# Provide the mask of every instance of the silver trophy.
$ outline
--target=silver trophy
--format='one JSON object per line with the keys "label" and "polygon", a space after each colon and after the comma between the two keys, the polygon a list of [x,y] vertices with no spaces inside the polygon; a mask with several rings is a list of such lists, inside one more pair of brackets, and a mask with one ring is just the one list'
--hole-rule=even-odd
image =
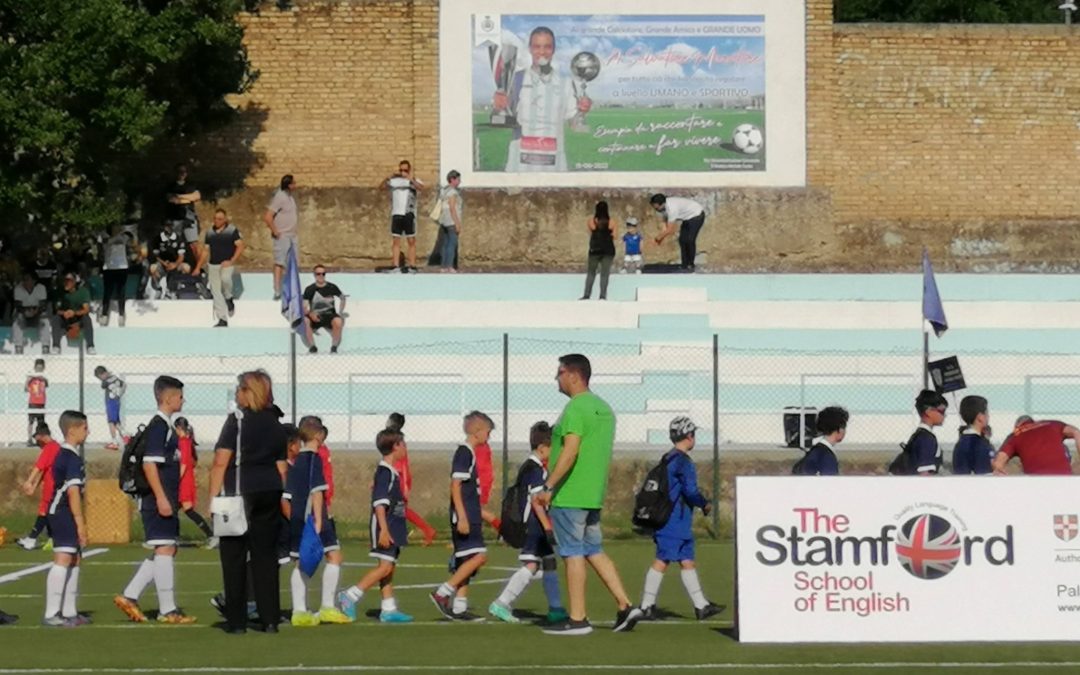
{"label": "silver trophy", "polygon": [[[592,52],[580,52],[571,59],[570,70],[573,76],[572,84],[575,96],[579,101],[587,97],[587,83],[595,79],[599,74],[601,67],[600,59]],[[579,110],[575,114],[570,122],[571,129],[578,132],[586,132],[590,130],[585,118],[585,113]]]}
{"label": "silver trophy", "polygon": [[[505,43],[501,45],[492,45],[488,47],[490,63],[497,93],[508,97],[515,72],[517,59],[517,46]],[[490,116],[491,126],[508,127],[516,126],[516,118],[508,106],[503,108],[494,107]]]}

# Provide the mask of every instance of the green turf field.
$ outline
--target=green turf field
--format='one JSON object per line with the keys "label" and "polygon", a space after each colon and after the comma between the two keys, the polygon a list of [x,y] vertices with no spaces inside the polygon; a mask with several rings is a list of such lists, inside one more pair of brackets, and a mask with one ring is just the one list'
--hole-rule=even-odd
{"label": "green turf field", "polygon": [[[22,615],[21,625],[0,628],[0,673],[293,672],[497,672],[629,673],[724,672],[744,669],[783,673],[814,666],[817,671],[986,673],[987,664],[997,664],[992,672],[1064,672],[1080,670],[1080,645],[860,645],[780,646],[742,645],[732,639],[730,609],[716,621],[700,624],[689,618],[689,604],[675,571],[670,571],[660,595],[660,606],[672,613],[665,621],[641,624],[629,635],[609,632],[614,609],[595,577],[589,579],[590,618],[598,625],[593,635],[579,638],[546,636],[530,624],[512,626],[493,622],[466,625],[443,622],[425,595],[446,576],[447,547],[439,546],[406,549],[398,579],[401,610],[415,614],[417,624],[385,626],[365,617],[353,625],[296,629],[286,625],[276,637],[255,632],[231,637],[214,628],[217,618],[207,601],[220,585],[216,552],[186,548],[181,552],[177,574],[178,601],[200,620],[194,627],[128,624],[110,600],[123,587],[143,552],[135,547],[103,547],[109,550],[86,561],[82,577],[80,609],[94,614],[94,625],[70,629],[40,628],[44,571],[0,583],[0,609]],[[716,602],[732,604],[732,549],[730,544],[699,542],[699,559],[705,593]],[[612,543],[609,547],[633,598],[637,596],[653,550],[644,541]],[[513,551],[495,546],[490,564],[473,588],[473,608],[485,609],[515,565]],[[0,550],[0,580],[49,560],[46,552],[24,552],[9,545]],[[360,543],[347,543],[343,583],[357,579],[368,563]],[[535,583],[518,602],[522,615],[546,610],[541,588]],[[153,610],[157,602],[151,589],[143,599],[143,609]],[[365,597],[364,610],[374,610],[378,601]],[[972,617],[972,621],[991,621],[995,617]],[[308,604],[318,603],[314,590]]]}
{"label": "green turf field", "polygon": [[[571,170],[640,171],[710,171],[708,160],[740,160],[739,170],[764,170],[766,149],[757,155],[743,155],[730,145],[731,133],[741,123],[752,123],[764,131],[764,111],[596,108],[588,114],[588,121],[593,133],[583,133],[566,130],[567,163]],[[488,127],[488,111],[479,111],[474,114],[474,127],[479,148],[476,171],[504,171],[511,129]],[[601,126],[608,129],[634,127],[640,123],[669,123],[687,119],[692,116],[717,123],[710,129],[649,131],[615,137],[596,138],[596,132]],[[617,141],[624,146],[643,145],[655,150],[663,135],[684,144],[689,137],[722,136],[723,146],[697,147],[691,146],[667,147],[658,157],[654,150],[629,152],[612,155],[599,153],[599,148]]]}

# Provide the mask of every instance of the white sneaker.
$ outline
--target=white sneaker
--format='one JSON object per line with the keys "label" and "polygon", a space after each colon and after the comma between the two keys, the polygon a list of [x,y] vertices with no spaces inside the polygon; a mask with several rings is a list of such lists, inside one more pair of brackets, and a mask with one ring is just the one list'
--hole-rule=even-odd
{"label": "white sneaker", "polygon": [[213,550],[218,548],[219,544],[219,538],[216,536],[212,536],[207,539],[205,547],[208,550]]}
{"label": "white sneaker", "polygon": [[126,323],[126,316],[124,315],[120,315],[118,321],[118,326],[121,327],[125,327]]}
{"label": "white sneaker", "polygon": [[107,327],[109,322],[109,315],[99,315],[98,322],[99,326],[103,327]]}
{"label": "white sneaker", "polygon": [[27,551],[31,551],[37,548],[37,540],[29,537],[24,537],[17,540],[16,543],[22,548]]}

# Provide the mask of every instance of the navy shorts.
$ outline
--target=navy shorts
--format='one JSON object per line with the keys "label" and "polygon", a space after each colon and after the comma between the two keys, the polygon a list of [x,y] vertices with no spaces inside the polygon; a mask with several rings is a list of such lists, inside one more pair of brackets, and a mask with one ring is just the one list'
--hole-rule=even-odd
{"label": "navy shorts", "polygon": [[47,516],[47,524],[48,532],[53,543],[53,551],[60,553],[77,554],[81,552],[81,548],[79,544],[76,524],[73,515],[68,511],[61,511]]}
{"label": "navy shorts", "polygon": [[370,557],[391,562],[392,563],[396,564],[399,558],[401,550],[401,546],[393,545],[388,548],[382,548],[374,545],[370,550]]}
{"label": "navy shorts", "polygon": [[156,506],[156,501],[152,494],[140,499],[140,514],[144,529],[144,538],[145,544],[152,547],[167,546],[174,546],[179,543],[180,523],[178,516],[179,508],[177,504],[173,504],[173,515],[167,518],[162,517],[158,512]]}
{"label": "navy shorts", "polygon": [[555,552],[548,541],[543,531],[534,531],[530,528],[527,534],[525,542],[519,554],[518,559],[523,562],[539,562],[544,558],[554,556]]}
{"label": "navy shorts", "polygon": [[461,535],[457,530],[456,526],[452,526],[452,541],[454,556],[459,561],[481,553],[486,553],[486,548],[483,536],[483,522],[470,523],[470,531],[468,535]]}
{"label": "navy shorts", "polygon": [[120,424],[121,420],[120,411],[120,399],[110,399],[105,400],[105,406],[107,418],[107,422],[110,424]]}
{"label": "navy shorts", "polygon": [[[341,549],[337,536],[334,519],[330,517],[323,521],[320,533],[320,538],[324,553]],[[300,545],[305,524],[305,521],[297,521],[293,519],[289,521],[289,555],[295,559],[299,558]]]}
{"label": "navy shorts", "polygon": [[656,536],[654,534],[654,542],[656,546],[656,559],[666,562],[672,562],[691,561],[695,560],[695,540],[691,538]]}

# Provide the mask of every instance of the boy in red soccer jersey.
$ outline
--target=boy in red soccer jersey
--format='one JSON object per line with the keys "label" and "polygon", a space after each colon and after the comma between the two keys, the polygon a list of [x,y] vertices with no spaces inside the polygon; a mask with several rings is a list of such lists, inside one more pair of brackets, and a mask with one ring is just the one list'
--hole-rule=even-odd
{"label": "boy in red soccer jersey", "polygon": [[48,381],[44,374],[45,368],[45,360],[40,358],[35,360],[34,367],[34,372],[27,376],[24,388],[28,395],[28,407],[31,411],[28,416],[28,445],[35,445],[33,434],[37,425],[45,423],[44,409],[46,405],[46,391],[48,387]]}
{"label": "boy in red soccer jersey", "polygon": [[178,417],[173,424],[178,440],[181,468],[179,498],[182,511],[208,538],[207,548],[212,549],[217,548],[218,540],[213,535],[212,529],[203,516],[197,512],[195,507],[197,503],[197,494],[195,473],[197,462],[196,445],[193,428],[185,417]]}
{"label": "boy in red soccer jersey", "polygon": [[37,545],[37,539],[46,527],[48,510],[54,495],[55,488],[52,467],[62,446],[52,438],[49,426],[42,421],[33,432],[33,441],[42,449],[30,474],[22,486],[23,492],[28,496],[32,496],[40,482],[42,490],[36,521],[27,536],[17,541],[18,545],[26,550],[33,550]]}
{"label": "boy in red soccer jersey", "polygon": [[[488,442],[483,442],[475,448],[476,460],[476,466],[480,491],[481,515],[482,519],[498,533],[501,523],[499,518],[485,507],[490,501],[494,479],[492,450]],[[486,422],[490,425],[491,430],[495,430],[495,425],[489,416],[481,413]]]}
{"label": "boy in red soccer jersey", "polygon": [[[406,506],[406,520],[420,529],[424,537],[423,546],[430,546],[436,534],[436,529],[432,526],[419,514],[408,507],[408,503],[412,482],[407,449],[401,451],[401,455],[393,461],[393,468],[398,474],[401,488]],[[401,432],[405,423],[405,415],[395,412],[390,414],[387,421],[387,429]]]}

